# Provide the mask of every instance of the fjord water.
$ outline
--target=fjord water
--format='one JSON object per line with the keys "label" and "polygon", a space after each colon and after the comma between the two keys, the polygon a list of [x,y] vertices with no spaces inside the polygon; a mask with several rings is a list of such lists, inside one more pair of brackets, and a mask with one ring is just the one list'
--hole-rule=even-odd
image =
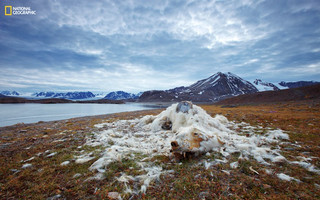
{"label": "fjord water", "polygon": [[136,103],[116,104],[78,104],[74,103],[70,104],[69,103],[63,104],[36,104],[0,104],[0,127],[12,125],[19,123],[34,123],[40,121],[49,121],[67,119],[77,117],[97,115],[116,113],[121,112],[143,110],[158,108],[160,108],[155,105],[149,105]]}

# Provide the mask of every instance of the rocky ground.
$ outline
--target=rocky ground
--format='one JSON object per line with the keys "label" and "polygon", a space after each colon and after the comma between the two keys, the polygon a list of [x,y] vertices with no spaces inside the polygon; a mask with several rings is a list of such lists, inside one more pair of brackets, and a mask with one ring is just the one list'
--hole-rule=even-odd
{"label": "rocky ground", "polygon": [[[215,165],[205,165],[223,157],[218,153],[212,153],[195,157],[178,162],[166,156],[156,156],[150,161],[156,163],[164,169],[172,171],[174,173],[163,174],[159,179],[152,182],[145,193],[132,194],[124,192],[124,185],[117,181],[123,172],[133,175],[139,175],[137,164],[131,159],[123,159],[111,164],[101,180],[93,179],[95,172],[88,169],[98,158],[104,147],[85,145],[87,138],[100,129],[94,125],[107,122],[113,122],[124,119],[132,119],[141,117],[145,115],[156,115],[163,110],[152,110],[78,118],[49,122],[41,122],[33,124],[19,124],[12,126],[0,128],[0,199],[110,199],[120,197],[126,199],[220,199],[320,199],[320,175],[301,166],[289,163],[299,158],[313,165],[316,169],[320,169],[320,100],[309,100],[305,101],[241,106],[225,106],[207,105],[201,106],[212,116],[220,113],[230,120],[238,123],[245,122],[252,126],[261,128],[255,130],[258,134],[262,134],[266,128],[279,129],[286,131],[290,138],[287,145],[285,143],[281,144],[281,154],[287,158],[288,162],[278,162],[269,167],[269,172],[265,166],[252,159],[240,161],[237,167],[229,166],[239,155],[235,154],[230,156],[228,163],[219,163]],[[85,162],[76,162],[79,157],[84,154],[90,155],[93,159]],[[136,183],[130,181],[126,183],[134,188]],[[236,131],[242,132],[240,126]],[[279,178],[282,173],[290,177],[283,176]]]}

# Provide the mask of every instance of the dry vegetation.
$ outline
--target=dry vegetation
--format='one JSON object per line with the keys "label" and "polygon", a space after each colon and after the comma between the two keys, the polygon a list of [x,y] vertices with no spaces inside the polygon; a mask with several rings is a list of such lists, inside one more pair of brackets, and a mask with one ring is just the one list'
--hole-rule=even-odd
{"label": "dry vegetation", "polygon": [[[20,124],[9,127],[0,128],[0,199],[108,199],[108,192],[119,192],[124,199],[320,199],[320,177],[316,174],[298,166],[282,162],[271,166],[273,173],[268,175],[264,170],[265,166],[258,163],[254,160],[242,161],[237,169],[231,169],[229,164],[217,164],[206,170],[200,161],[207,159],[214,159],[222,157],[218,153],[214,153],[178,163],[172,161],[166,156],[155,156],[152,161],[157,163],[167,170],[174,170],[174,173],[161,176],[160,180],[152,183],[145,194],[132,195],[123,193],[123,185],[114,180],[124,171],[128,174],[134,175],[139,174],[138,168],[134,160],[126,159],[111,164],[105,174],[106,179],[98,181],[90,179],[95,173],[88,170],[89,166],[97,159],[81,164],[75,163],[76,156],[87,152],[97,157],[103,149],[99,146],[94,148],[84,145],[86,136],[95,131],[94,124],[122,119],[130,119],[149,114],[157,114],[161,110],[154,110],[74,119],[52,122],[42,122],[35,124]],[[297,144],[297,146],[282,146],[282,154],[289,160],[300,156],[314,158],[310,162],[320,169],[320,101],[310,101],[291,102],[272,104],[230,107],[208,105],[202,106],[210,115],[223,114],[230,120],[238,122],[244,121],[254,126],[259,125],[263,127],[279,128],[288,131],[291,143]],[[280,180],[275,174],[279,172],[283,172],[300,180],[302,182]],[[240,155],[234,154],[229,160],[234,161]],[[60,165],[66,161],[71,161],[66,165]],[[134,183],[127,183],[134,187]],[[258,173],[249,169],[255,169]]]}

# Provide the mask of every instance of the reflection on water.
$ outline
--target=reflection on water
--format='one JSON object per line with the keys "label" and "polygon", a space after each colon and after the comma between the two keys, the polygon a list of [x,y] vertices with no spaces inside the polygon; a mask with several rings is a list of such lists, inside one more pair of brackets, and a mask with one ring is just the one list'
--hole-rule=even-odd
{"label": "reflection on water", "polygon": [[7,126],[12,125],[18,123],[34,123],[40,121],[49,121],[66,119],[76,117],[98,115],[114,113],[130,111],[145,110],[168,107],[164,105],[150,104],[130,103],[125,104],[0,104],[0,126]]}

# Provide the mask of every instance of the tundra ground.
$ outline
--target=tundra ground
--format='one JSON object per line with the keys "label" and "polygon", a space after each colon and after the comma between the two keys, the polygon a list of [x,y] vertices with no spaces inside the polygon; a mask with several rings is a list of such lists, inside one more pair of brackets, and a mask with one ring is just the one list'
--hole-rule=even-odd
{"label": "tundra ground", "polygon": [[[98,129],[93,125],[101,123],[116,121],[122,119],[132,119],[152,114],[156,115],[163,110],[153,110],[78,118],[67,120],[48,122],[41,122],[34,124],[18,124],[13,126],[0,128],[0,199],[108,199],[109,192],[118,192],[123,199],[280,199],[320,199],[320,175],[309,171],[303,167],[285,162],[274,163],[267,171],[265,166],[252,159],[240,161],[238,168],[231,168],[230,163],[236,160],[239,155],[235,154],[230,156],[229,163],[221,163],[208,167],[203,165],[204,161],[209,160],[221,159],[221,155],[217,152],[177,162],[166,156],[155,156],[151,161],[156,163],[166,170],[171,170],[175,172],[162,175],[159,180],[152,182],[145,193],[132,194],[124,192],[124,185],[115,180],[124,172],[130,175],[137,175],[141,172],[135,160],[129,159],[123,159],[110,164],[103,180],[91,179],[96,174],[88,169],[98,158],[103,149],[100,145],[95,147],[85,145],[87,137]],[[305,101],[239,106],[224,106],[206,105],[202,106],[210,115],[221,114],[227,117],[229,121],[245,122],[253,126],[260,127],[256,134],[264,134],[265,128],[282,129],[289,135],[291,145],[281,144],[282,154],[289,160],[295,160],[299,157],[307,159],[315,168],[320,169],[320,100],[309,100]],[[81,163],[76,163],[76,157],[85,153],[90,154],[94,159]],[[276,174],[284,173],[296,179],[291,181],[280,179]],[[126,183],[135,188],[133,181]]]}

